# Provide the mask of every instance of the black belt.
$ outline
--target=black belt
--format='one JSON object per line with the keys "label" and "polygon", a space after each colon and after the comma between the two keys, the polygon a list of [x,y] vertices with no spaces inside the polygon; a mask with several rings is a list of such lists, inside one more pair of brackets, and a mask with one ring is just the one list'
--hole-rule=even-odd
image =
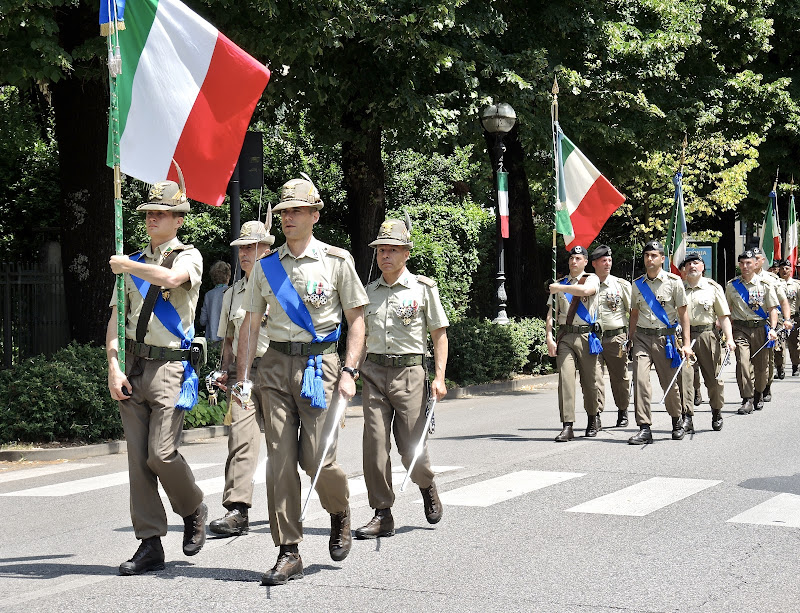
{"label": "black belt", "polygon": [[368,353],[366,359],[381,366],[402,367],[417,366],[422,365],[424,357],[422,354],[411,354],[395,355]]}
{"label": "black belt", "polygon": [[189,359],[189,350],[167,348],[152,346],[142,343],[137,342],[131,339],[125,339],[125,350],[137,357],[148,359],[175,361],[183,361]]}
{"label": "black belt", "polygon": [[691,333],[700,333],[710,331],[714,329],[714,324],[707,324],[703,325],[694,325],[690,326]]}
{"label": "black belt", "polygon": [[736,326],[748,328],[757,328],[765,325],[766,321],[764,320],[733,320],[733,325]]}
{"label": "black belt", "polygon": [[564,324],[560,327],[567,333],[576,333],[580,334],[589,333],[593,327],[586,325],[580,326]]}
{"label": "black belt", "polygon": [[646,335],[655,336],[665,336],[674,335],[676,332],[676,328],[644,328],[637,327],[636,330],[641,332]]}
{"label": "black belt", "polygon": [[619,328],[611,329],[603,331],[603,338],[609,338],[617,335],[623,333],[627,332],[627,327],[621,327]]}
{"label": "black belt", "polygon": [[337,342],[308,343],[294,342],[283,342],[271,341],[269,347],[270,348],[287,355],[294,356],[305,356],[336,353],[337,349]]}

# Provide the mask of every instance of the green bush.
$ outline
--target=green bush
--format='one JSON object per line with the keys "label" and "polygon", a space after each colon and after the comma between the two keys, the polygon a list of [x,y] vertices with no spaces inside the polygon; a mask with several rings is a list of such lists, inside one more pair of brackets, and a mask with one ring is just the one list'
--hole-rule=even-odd
{"label": "green bush", "polygon": [[548,372],[551,368],[546,356],[544,321],[537,319],[527,319],[513,320],[509,325],[496,325],[487,319],[467,318],[454,323],[448,328],[449,354],[447,373],[448,378],[460,385],[468,385],[510,378],[513,374],[525,371],[537,373]]}
{"label": "green bush", "polygon": [[[190,411],[185,411],[184,424],[184,429],[188,429],[221,424],[227,411],[227,405],[224,399],[224,392],[219,391],[219,404],[212,406],[208,405],[207,392],[201,392],[198,404]],[[201,379],[201,385],[204,389],[205,382]]]}

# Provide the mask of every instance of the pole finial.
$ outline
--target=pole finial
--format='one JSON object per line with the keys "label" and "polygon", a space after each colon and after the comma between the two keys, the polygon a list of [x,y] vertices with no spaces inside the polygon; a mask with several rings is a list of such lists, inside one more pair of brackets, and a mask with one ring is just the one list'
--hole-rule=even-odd
{"label": "pole finial", "polygon": [[559,89],[557,81],[557,77],[554,77],[554,81],[552,89],[552,95],[557,96],[559,92]]}
{"label": "pole finial", "polygon": [[688,144],[688,132],[684,132],[684,138],[682,144],[682,149],[680,161],[679,172],[682,172],[683,167],[685,162],[686,151]]}
{"label": "pole finial", "polygon": [[776,172],[775,179],[773,185],[772,191],[776,193],[777,193],[777,188],[779,173],[779,167],[777,167]]}

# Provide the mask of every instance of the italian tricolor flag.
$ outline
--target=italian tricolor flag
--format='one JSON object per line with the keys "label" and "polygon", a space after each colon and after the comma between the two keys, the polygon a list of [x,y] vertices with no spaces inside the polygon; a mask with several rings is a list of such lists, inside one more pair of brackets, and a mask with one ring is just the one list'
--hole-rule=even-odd
{"label": "italian tricolor flag", "polygon": [[[148,183],[177,178],[170,161],[174,158],[184,173],[188,197],[212,205],[220,205],[225,197],[226,188],[235,167],[254,108],[270,77],[270,71],[178,0],[128,0],[127,5],[117,0],[118,19],[123,9],[125,29],[118,32],[122,61],[122,73],[116,78],[120,123],[120,165],[122,172]],[[100,11],[102,24],[113,11],[105,7]],[[113,165],[110,145],[108,165]]]}
{"label": "italian tricolor flag", "polygon": [[688,237],[685,216],[684,201],[682,189],[682,172],[677,172],[673,178],[673,182],[675,187],[674,198],[674,202],[669,223],[667,240],[669,268],[672,273],[676,274],[680,274],[679,266],[686,257],[687,253]]}
{"label": "italian tricolor flag", "polygon": [[777,195],[774,189],[769,196],[769,204],[765,214],[761,244],[761,248],[764,254],[766,261],[765,266],[770,267],[775,259],[781,259],[781,238],[778,219],[777,206]]}
{"label": "italian tricolor flag", "polygon": [[793,276],[798,262],[798,225],[796,215],[795,202],[793,193],[790,198],[789,209],[788,225],[786,237],[786,257],[791,263]]}
{"label": "italian tricolor flag", "polygon": [[563,235],[566,249],[570,250],[573,246],[579,245],[587,248],[596,237],[611,214],[626,200],[564,134],[556,123],[557,135],[557,167],[558,201],[556,207],[556,231]]}

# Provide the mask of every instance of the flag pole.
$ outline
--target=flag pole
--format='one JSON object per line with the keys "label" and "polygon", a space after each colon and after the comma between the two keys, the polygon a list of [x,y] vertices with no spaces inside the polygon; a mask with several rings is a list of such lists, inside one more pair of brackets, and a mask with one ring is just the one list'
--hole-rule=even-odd
{"label": "flag pole", "polygon": [[[670,226],[668,229],[668,252],[665,261],[665,269],[671,272],[671,264],[675,249],[676,230],[678,218],[678,203],[675,199],[673,207],[673,211],[670,222]],[[679,167],[677,173],[682,179],[682,173],[685,162],[685,156],[688,143],[688,136],[685,132],[682,145],[682,149]]]}
{"label": "flag pole", "polygon": [[[556,207],[558,205],[559,197],[559,167],[557,138],[558,116],[558,98],[559,88],[557,82],[557,78],[554,77],[552,92],[553,99],[551,107],[552,136],[553,142],[554,164],[555,188]],[[557,228],[556,220],[557,210],[554,206],[553,213],[552,254],[552,278],[554,283],[556,281],[557,269]]]}

